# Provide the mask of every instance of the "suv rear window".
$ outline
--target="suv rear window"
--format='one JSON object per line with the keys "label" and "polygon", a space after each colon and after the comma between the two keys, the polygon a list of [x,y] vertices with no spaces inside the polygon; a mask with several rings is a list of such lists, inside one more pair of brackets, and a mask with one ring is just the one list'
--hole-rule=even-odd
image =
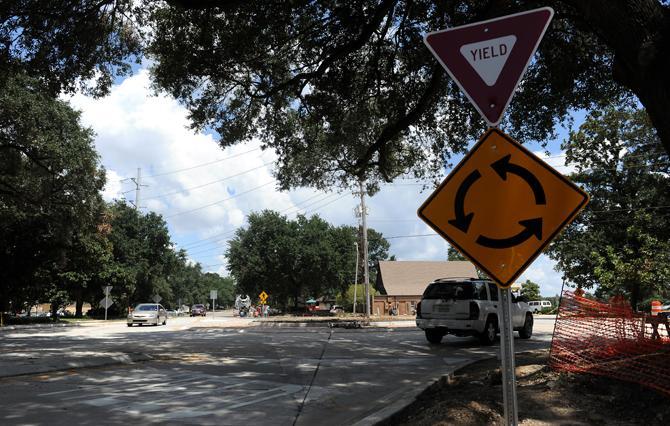
{"label": "suv rear window", "polygon": [[423,299],[434,299],[457,300],[487,300],[487,296],[485,284],[480,282],[440,282],[438,283],[433,283],[428,286],[423,295]]}

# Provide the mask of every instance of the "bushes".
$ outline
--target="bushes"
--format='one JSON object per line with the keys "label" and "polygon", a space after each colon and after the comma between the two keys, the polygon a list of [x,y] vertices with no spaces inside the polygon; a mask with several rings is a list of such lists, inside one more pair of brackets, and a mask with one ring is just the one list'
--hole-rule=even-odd
{"label": "bushes", "polygon": [[24,325],[37,324],[41,324],[54,323],[51,317],[42,316],[38,317],[33,316],[29,317],[24,317],[4,316],[4,325]]}

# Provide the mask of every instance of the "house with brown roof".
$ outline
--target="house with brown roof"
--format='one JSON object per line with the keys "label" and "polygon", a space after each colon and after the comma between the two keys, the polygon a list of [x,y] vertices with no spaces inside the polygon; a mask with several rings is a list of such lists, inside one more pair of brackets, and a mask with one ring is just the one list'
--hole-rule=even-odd
{"label": "house with brown roof", "polygon": [[478,277],[475,266],[470,261],[379,261],[378,268],[376,287],[382,294],[374,297],[372,315],[388,315],[391,308],[395,308],[399,315],[411,315],[415,313],[415,308],[428,284],[439,278],[474,278]]}

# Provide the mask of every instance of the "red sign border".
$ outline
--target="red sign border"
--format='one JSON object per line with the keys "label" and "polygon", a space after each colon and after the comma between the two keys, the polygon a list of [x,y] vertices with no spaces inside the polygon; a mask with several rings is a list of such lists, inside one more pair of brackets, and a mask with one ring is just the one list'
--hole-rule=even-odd
{"label": "red sign border", "polygon": [[[500,288],[505,289],[510,287],[513,283],[530,265],[541,253],[548,245],[579,213],[589,202],[590,196],[578,186],[539,158],[529,150],[508,135],[496,128],[489,128],[486,132],[460,162],[422,204],[417,211],[417,215],[427,224],[473,263],[487,274]],[[496,278],[495,275],[482,265],[472,256],[457,243],[450,238],[447,234],[429,220],[422,212],[425,207],[437,196],[449,182],[483,144],[492,133],[496,133],[526,154],[541,167],[547,170],[584,197],[581,202],[556,229],[538,248],[526,261],[508,281],[504,282]]]}
{"label": "red sign border", "polygon": [[[496,127],[501,122],[505,112],[525,73],[542,40],[547,29],[553,18],[554,14],[553,8],[547,6],[517,13],[494,18],[484,21],[477,22],[427,33],[423,37],[424,43],[433,55],[447,72],[452,79],[458,86],[488,125],[492,127]],[[427,40],[429,36],[447,32],[494,22],[528,14],[535,13],[542,10],[549,10],[549,17],[527,61],[514,86],[514,87],[501,111],[497,121],[493,122],[489,120],[461,83],[450,70],[431,46]]]}

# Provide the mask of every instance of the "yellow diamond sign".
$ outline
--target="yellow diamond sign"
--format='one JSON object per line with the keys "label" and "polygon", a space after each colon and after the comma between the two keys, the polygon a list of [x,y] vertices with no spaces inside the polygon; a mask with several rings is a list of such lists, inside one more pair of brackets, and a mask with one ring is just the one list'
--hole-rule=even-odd
{"label": "yellow diamond sign", "polygon": [[260,299],[262,303],[266,303],[265,302],[269,296],[265,291],[262,291],[259,295],[259,299]]}
{"label": "yellow diamond sign", "polygon": [[562,229],[573,220],[588,201],[588,195],[573,183],[510,137],[497,129],[492,127],[481,139],[418,210],[418,216],[447,240],[503,288],[509,287]]}

